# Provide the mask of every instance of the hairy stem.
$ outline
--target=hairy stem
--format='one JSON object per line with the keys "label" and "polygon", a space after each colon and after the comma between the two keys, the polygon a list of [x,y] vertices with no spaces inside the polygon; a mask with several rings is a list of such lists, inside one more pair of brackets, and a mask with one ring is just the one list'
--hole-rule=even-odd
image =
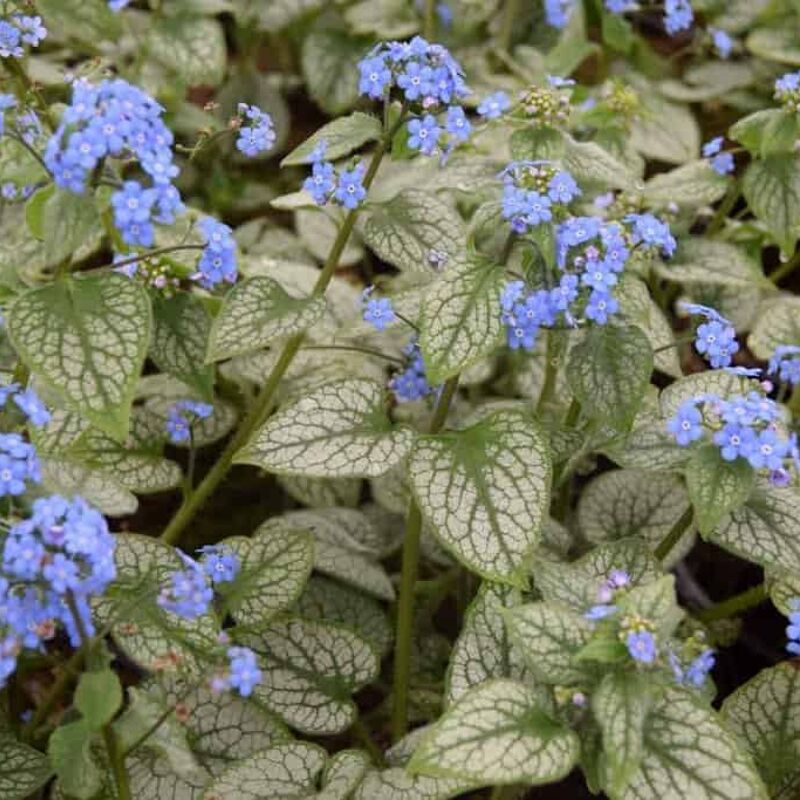
{"label": "hairy stem", "polygon": [[658,560],[663,561],[678,542],[689,527],[693,519],[693,510],[690,506],[677,521],[663,539],[654,550],[654,555]]}
{"label": "hairy stem", "polygon": [[[411,647],[413,627],[414,599],[419,557],[419,545],[422,523],[421,511],[413,497],[410,503],[402,552],[402,567],[399,591],[396,628],[392,722],[392,736],[396,742],[406,733],[408,718],[408,701],[410,673]],[[443,426],[458,385],[458,375],[445,382],[429,427],[429,433],[434,434],[440,431]]]}
{"label": "hairy stem", "polygon": [[766,585],[762,583],[743,592],[695,613],[695,617],[703,622],[710,622],[727,618],[743,612],[760,605],[768,596]]}
{"label": "hairy stem", "polygon": [[[301,332],[288,340],[248,413],[214,465],[192,493],[188,495],[160,537],[165,542],[173,544],[223,480],[231,467],[235,454],[248,442],[252,435],[265,419],[281,380],[304,342],[305,334]],[[313,297],[323,296],[330,282],[354,227],[360,208],[356,208],[348,213],[339,231],[312,292]],[[394,125],[382,138],[373,156],[363,182],[365,189],[369,189],[381,162],[395,134],[404,120],[405,114],[401,113]]]}

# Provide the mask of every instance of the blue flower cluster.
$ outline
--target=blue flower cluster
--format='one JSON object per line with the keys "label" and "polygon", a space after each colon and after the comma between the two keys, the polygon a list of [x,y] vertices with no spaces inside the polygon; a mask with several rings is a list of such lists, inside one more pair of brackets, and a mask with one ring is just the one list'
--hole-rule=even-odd
{"label": "blue flower cluster", "polygon": [[631,657],[640,663],[651,664],[657,659],[658,649],[655,637],[647,621],[637,617],[628,617],[623,620],[620,637],[625,643]]}
{"label": "blue flower cluster", "polygon": [[664,19],[664,25],[668,34],[674,35],[684,30],[690,29],[694,20],[693,10],[689,0],[665,0],[664,7],[665,14]]}
{"label": "blue flower cluster", "polygon": [[239,103],[238,110],[240,123],[239,134],[236,144],[237,149],[248,157],[254,157],[263,152],[269,151],[275,145],[276,135],[271,116],[254,105]]}
{"label": "blue flower cluster", "polygon": [[790,612],[788,616],[789,623],[786,628],[786,633],[788,641],[786,647],[787,651],[795,656],[800,656],[800,598],[793,598],[790,602]]}
{"label": "blue flower cluster", "polygon": [[775,349],[768,365],[768,374],[775,376],[781,381],[791,386],[795,386],[800,383],[800,346],[792,345],[779,345]]}
{"label": "blue flower cluster", "polygon": [[630,576],[625,570],[611,570],[606,579],[600,586],[597,593],[597,604],[592,607],[583,615],[588,621],[597,621],[617,612],[617,606],[612,603],[617,593],[628,588],[631,581]]}
{"label": "blue flower cluster", "polygon": [[433,155],[441,148],[442,160],[446,159],[458,143],[467,142],[473,129],[462,106],[454,105],[448,107],[443,119],[444,128],[437,117],[429,113],[411,120],[407,125],[408,136],[407,143],[410,148],[428,156]]}
{"label": "blue flower cluster", "polygon": [[501,174],[504,184],[502,203],[502,217],[510,222],[512,231],[518,234],[523,234],[542,223],[552,221],[554,213],[564,212],[570,202],[582,193],[573,178],[568,172],[558,169],[549,162],[537,161],[516,161],[508,165]]}
{"label": "blue flower cluster", "polygon": [[116,575],[114,559],[115,539],[109,531],[104,517],[79,497],[69,500],[56,495],[34,500],[31,516],[11,528],[3,546],[0,584],[0,687],[15,669],[16,657],[23,648],[36,649],[54,636],[59,623],[64,626],[74,647],[79,644],[81,627],[91,636],[94,632],[89,603],[91,597],[101,595]]}
{"label": "blue flower cluster", "polygon": [[704,684],[708,675],[716,663],[714,652],[711,648],[705,648],[685,666],[674,652],[668,651],[668,661],[674,677],[678,684],[698,688]]}
{"label": "blue flower cluster", "polygon": [[0,57],[5,58],[11,57],[20,58],[24,56],[25,52],[24,45],[36,48],[47,35],[47,30],[39,16],[31,16],[20,14],[12,14],[8,18],[0,19]]}
{"label": "blue flower cluster", "polygon": [[198,223],[198,227],[204,238],[205,245],[197,266],[197,270],[191,277],[206,289],[210,289],[222,282],[235,283],[238,273],[238,267],[236,253],[236,242],[233,236],[233,231],[229,226],[210,217],[203,217]]}
{"label": "blue flower cluster", "polygon": [[734,170],[735,166],[733,154],[729,152],[722,152],[723,137],[719,136],[702,145],[702,154],[704,158],[711,158],[710,163],[713,170],[721,175],[731,174]]}
{"label": "blue flower cluster", "polygon": [[0,497],[9,496],[18,496],[24,493],[29,483],[37,483],[41,482],[40,464],[34,447],[26,441],[17,433],[0,433]]}
{"label": "blue flower cluster", "polygon": [[788,109],[793,112],[800,112],[800,71],[790,73],[786,73],[775,81],[774,88],[774,98]]}
{"label": "blue flower cluster", "polygon": [[558,28],[564,28],[568,23],[575,9],[575,0],[544,0],[544,9],[546,22],[551,26]]}
{"label": "blue flower cluster", "polygon": [[728,462],[743,457],[754,469],[767,471],[773,485],[784,486],[792,479],[786,464],[792,464],[796,472],[800,473],[800,453],[795,433],[787,437],[782,434],[778,424],[782,414],[780,405],[755,390],[744,396],[738,395],[725,400],[713,394],[702,394],[684,401],[667,424],[667,430],[680,446],[688,446],[712,433],[712,442],[719,447],[721,457]]}
{"label": "blue flower cluster", "polygon": [[14,404],[22,411],[30,424],[39,427],[48,423],[52,415],[41,400],[35,390],[31,387],[22,390],[20,385],[16,382],[0,386],[0,409],[4,408],[9,399],[13,399]]}
{"label": "blue flower cluster", "polygon": [[224,670],[213,675],[209,682],[211,691],[216,694],[234,689],[243,697],[249,697],[252,693],[254,687],[262,681],[262,672],[258,667],[255,653],[247,647],[235,646],[227,649],[228,667]]}
{"label": "blue flower cluster", "polygon": [[206,419],[212,415],[213,407],[209,404],[191,400],[183,400],[177,402],[170,407],[165,425],[169,440],[175,444],[181,444],[190,441],[192,426],[199,420]]}
{"label": "blue flower cluster", "polygon": [[60,124],[45,148],[44,160],[57,185],[76,193],[84,192],[93,172],[101,167],[105,157],[135,158],[152,183],[147,188],[138,180],[128,180],[111,197],[115,223],[125,243],[132,246],[152,246],[154,239],[153,223],[170,224],[184,208],[179,192],[171,183],[179,171],[173,160],[173,136],[162,120],[164,109],[143,91],[121,79],[106,80],[96,86],[83,79],[73,82],[71,104],[65,109]]}
{"label": "blue flower cluster", "polygon": [[487,120],[497,119],[512,106],[510,99],[506,93],[502,91],[498,91],[489,95],[482,100],[477,107],[477,111],[480,116]]}
{"label": "blue flower cluster", "polygon": [[397,318],[390,298],[371,298],[370,296],[376,287],[370,286],[362,291],[361,301],[363,309],[363,319],[374,327],[377,331],[382,331],[389,325],[395,322]]}
{"label": "blue flower cluster", "polygon": [[357,208],[366,197],[367,190],[363,183],[366,170],[362,163],[358,163],[350,169],[337,172],[332,164],[324,159],[327,149],[327,141],[321,140],[311,153],[312,163],[312,174],[303,182],[303,189],[310,193],[316,204],[323,205],[332,201],[351,211]]}
{"label": "blue flower cluster", "polygon": [[401,372],[393,376],[389,383],[389,387],[393,392],[397,401],[401,403],[418,400],[423,398],[435,391],[430,385],[426,377],[423,358],[416,339],[412,339],[404,348],[403,353],[408,360],[406,368]]}
{"label": "blue flower cluster", "polygon": [[703,305],[691,303],[684,303],[679,307],[687,313],[705,318],[706,322],[699,325],[696,332],[695,344],[696,350],[707,359],[713,368],[729,367],[732,362],[732,357],[739,349],[734,327],[729,321],[712,308]]}

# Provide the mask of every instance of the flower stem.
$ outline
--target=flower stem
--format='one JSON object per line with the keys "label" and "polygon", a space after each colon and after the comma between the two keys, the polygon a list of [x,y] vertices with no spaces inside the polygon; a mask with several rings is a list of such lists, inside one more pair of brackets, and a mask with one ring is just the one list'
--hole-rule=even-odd
{"label": "flower stem", "polygon": [[699,620],[706,623],[727,618],[743,612],[760,605],[768,596],[766,585],[762,583],[743,592],[695,613],[695,617]]}
{"label": "flower stem", "polygon": [[[161,535],[163,541],[173,544],[202,507],[210,495],[215,491],[230,469],[235,455],[248,441],[265,419],[281,380],[304,342],[305,334],[300,332],[288,340],[248,413],[214,465],[197,487],[184,501]],[[356,222],[360,208],[355,208],[348,213],[339,231],[311,294],[313,298],[324,294],[333,276]],[[385,154],[395,134],[406,118],[403,111],[391,129],[384,134],[376,149],[363,181],[364,189],[369,189]]]}
{"label": "flower stem", "polygon": [[563,351],[563,340],[560,334],[548,329],[547,336],[544,383],[536,407],[536,414],[539,418],[552,400],[556,387],[558,369]]}
{"label": "flower stem", "polygon": [[689,527],[693,519],[694,514],[691,505],[676,522],[661,542],[657,546],[654,551],[654,555],[658,560],[663,561],[669,554]]}
{"label": "flower stem", "polygon": [[380,358],[401,366],[404,364],[403,360],[387,354],[375,349],[351,345],[306,345],[304,344],[301,349],[306,350],[322,350],[345,351],[357,352]]}
{"label": "flower stem", "polygon": [[517,19],[518,13],[519,0],[506,0],[502,25],[499,36],[499,45],[501,50],[507,53],[509,52]]}
{"label": "flower stem", "polygon": [[[415,589],[418,571],[419,547],[422,523],[421,511],[416,501],[412,498],[410,502],[402,553],[402,566],[398,602],[396,629],[392,723],[392,736],[396,742],[406,733],[408,718],[408,702]],[[434,434],[441,431],[458,385],[458,375],[447,380],[438,401],[428,432]]]}
{"label": "flower stem", "polygon": [[715,213],[705,232],[709,236],[714,234],[720,230],[724,224],[726,217],[733,208],[737,201],[741,190],[741,185],[739,180],[734,180],[720,204]]}
{"label": "flower stem", "polygon": [[423,28],[423,36],[431,42],[436,36],[436,0],[425,0]]}
{"label": "flower stem", "polygon": [[769,281],[773,284],[776,284],[792,273],[800,263],[800,250],[798,250],[792,257],[778,267],[767,276]]}

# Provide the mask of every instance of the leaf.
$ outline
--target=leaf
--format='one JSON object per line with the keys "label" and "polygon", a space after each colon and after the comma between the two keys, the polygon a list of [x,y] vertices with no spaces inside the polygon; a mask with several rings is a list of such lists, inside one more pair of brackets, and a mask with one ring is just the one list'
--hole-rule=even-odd
{"label": "leaf", "polygon": [[459,261],[446,268],[426,294],[423,303],[420,344],[426,367],[426,375],[430,385],[436,385],[469,367],[492,352],[502,341],[503,329],[499,299],[504,279],[503,269],[486,260],[474,258],[466,262]]}
{"label": "leaf", "polygon": [[631,190],[637,187],[637,179],[623,163],[619,161],[606,150],[595,142],[578,142],[565,133],[564,137],[565,149],[563,160],[564,167],[581,183],[586,183],[625,190]]}
{"label": "leaf", "polygon": [[104,0],[39,0],[37,8],[46,21],[50,31],[60,38],[73,37],[87,43],[95,44],[100,41],[112,41],[121,36],[122,30],[119,17],[111,12]]}
{"label": "leaf", "polygon": [[80,496],[106,516],[122,517],[135,513],[138,507],[138,501],[135,495],[108,475],[99,470],[94,470],[78,463],[64,459],[48,458],[40,459],[43,485],[48,491],[69,498]]}
{"label": "leaf", "polygon": [[357,71],[358,62],[366,55],[371,43],[369,39],[354,37],[327,18],[321,18],[319,22],[304,38],[301,53],[302,72],[308,92],[320,108],[331,116],[337,116],[349,110],[358,100]]}
{"label": "leaf", "polygon": [[286,742],[266,749],[234,764],[207,787],[201,796],[202,800],[259,800],[263,798],[294,798],[307,797],[315,788],[316,780],[326,763],[326,753],[320,746],[305,742]]}
{"label": "leaf", "polygon": [[649,381],[653,366],[652,350],[645,334],[637,326],[622,327],[602,326],[589,329],[581,342],[571,350],[566,367],[567,377],[571,388],[584,409],[591,409],[592,416],[606,421],[618,428],[629,428],[640,404]]}
{"label": "leaf", "polygon": [[100,218],[93,197],[89,194],[79,195],[63,189],[51,187],[38,191],[36,199],[40,197],[44,198],[41,208],[41,221],[45,263],[51,266],[72,258],[76,251],[89,240],[97,237],[101,234]]}
{"label": "leaf", "polygon": [[662,574],[660,566],[652,554],[649,546],[639,538],[628,538],[609,543],[597,545],[581,558],[571,563],[566,563],[537,559],[534,566],[535,586],[546,601],[561,604],[581,614],[597,602],[597,590],[612,570],[624,570],[630,577],[632,586],[648,584]]}
{"label": "leaf", "polygon": [[680,478],[670,473],[640,470],[612,470],[599,475],[584,490],[579,501],[577,514],[579,527],[584,536],[593,543],[623,539],[630,536],[641,536],[652,549],[660,543],[689,507],[689,498]]}
{"label": "leaf", "polygon": [[668,172],[656,175],[646,182],[644,189],[644,196],[646,204],[658,208],[663,208],[675,203],[682,207],[694,208],[714,203],[724,195],[731,181],[728,176],[717,173],[706,159],[688,162]]}
{"label": "leaf", "polygon": [[574,661],[577,655],[589,641],[593,626],[581,615],[558,605],[538,602],[518,606],[505,612],[505,617],[512,643],[518,647],[532,674],[546,684],[560,684],[581,683],[585,678],[584,670]]}
{"label": "leaf", "polygon": [[371,477],[383,474],[408,453],[413,443],[413,433],[407,428],[392,428],[383,411],[384,388],[379,384],[365,379],[350,379],[324,385],[272,416],[255,434],[250,443],[235,456],[234,463],[248,463],[277,473],[302,474],[312,477]]}
{"label": "leaf", "polygon": [[277,479],[281,487],[295,500],[302,505],[313,508],[336,506],[342,506],[353,507],[358,505],[362,483],[360,479],[344,479],[307,478],[303,476],[288,476],[280,475]]}
{"label": "leaf", "polygon": [[795,66],[800,65],[800,48],[797,44],[797,40],[792,30],[784,27],[776,27],[774,28],[758,28],[750,32],[745,41],[745,45],[750,52],[770,62],[777,62]]}
{"label": "leaf", "polygon": [[361,0],[346,10],[344,16],[351,29],[356,33],[363,34],[373,33],[378,34],[380,38],[387,39],[405,38],[418,32],[420,21],[414,9],[404,0]]}
{"label": "leaf", "polygon": [[726,397],[738,394],[745,394],[756,386],[756,381],[722,370],[708,370],[681,378],[663,389],[659,397],[659,403],[664,425],[675,413],[683,402],[702,394],[715,394],[721,397]]}
{"label": "leaf", "polygon": [[237,14],[243,22],[257,23],[258,30],[274,32],[283,29],[301,17],[309,15],[325,6],[325,0],[272,0],[267,5],[260,0],[237,0]]}
{"label": "leaf", "polygon": [[[314,256],[320,261],[324,261],[330,252],[339,230],[337,222],[321,209],[316,206],[312,209],[301,208],[294,213],[295,228],[303,243]],[[349,266],[360,262],[364,256],[364,250],[357,235],[351,235],[339,259],[338,267]],[[315,268],[312,273],[315,281],[318,276],[318,272]],[[328,297],[330,300],[331,288],[329,287]],[[304,271],[308,270],[307,266]]]}
{"label": "leaf", "polygon": [[630,139],[631,143],[641,154],[647,158],[674,164],[681,164],[695,159],[701,143],[699,126],[688,106],[669,102],[659,97],[657,92],[650,87],[642,87],[645,93],[640,92],[640,97],[645,107],[645,113],[633,120]]}
{"label": "leaf", "polygon": [[104,669],[99,671],[82,673],[75,694],[74,702],[76,707],[80,712],[91,730],[96,731],[111,721],[121,706],[123,701],[122,687],[116,674],[110,669]]}
{"label": "leaf", "polygon": [[768,301],[759,307],[758,313],[748,338],[748,346],[759,359],[768,360],[772,355],[776,347],[782,344],[800,344],[800,298],[792,296],[781,295],[773,300]]}
{"label": "leaf", "polygon": [[226,296],[211,329],[206,362],[212,362],[259,350],[278,339],[302,332],[320,319],[325,312],[326,304],[323,297],[294,297],[289,295],[278,282],[266,277],[255,277],[238,284]]}
{"label": "leaf", "polygon": [[753,491],[745,504],[733,511],[721,521],[717,527],[707,535],[707,539],[744,558],[766,567],[775,567],[800,573],[800,541],[796,535],[800,524],[800,497],[791,489],[782,489],[766,486],[758,486]]}
{"label": "leaf", "polygon": [[278,612],[288,609],[301,593],[311,572],[314,550],[312,539],[305,530],[289,528],[278,519],[268,521],[259,527],[251,538],[234,536],[221,541],[236,554],[240,563],[240,570],[233,582],[219,584],[217,588],[223,599],[224,613],[233,616],[237,624],[251,630],[258,630],[267,625]]}
{"label": "leaf", "polygon": [[0,736],[0,750],[4,756],[0,764],[0,795],[5,800],[25,800],[32,795],[49,780],[52,772],[47,758],[35,749],[15,740],[10,734],[3,732]]}
{"label": "leaf", "polygon": [[675,579],[673,575],[669,574],[660,577],[650,582],[634,587],[621,597],[619,602],[620,614],[642,618],[650,621],[654,626],[654,634],[661,640],[665,640],[674,633],[676,627],[683,617],[683,613],[676,602]]}
{"label": "leaf", "polygon": [[255,697],[280,716],[292,727],[302,732],[317,735],[337,733],[347,728],[356,718],[357,710],[349,695],[377,677],[379,666],[378,654],[367,642],[351,631],[330,624],[293,618],[273,622],[261,637],[246,637],[246,644],[264,656],[263,681],[254,691]]}
{"label": "leaf", "polygon": [[654,686],[645,674],[634,672],[606,674],[592,695],[591,702],[593,715],[601,730],[603,739],[603,761],[606,790],[612,798],[621,795],[640,765],[644,748],[643,732],[647,716],[655,698]]}
{"label": "leaf", "polygon": [[732,462],[723,460],[719,452],[719,448],[712,444],[707,444],[695,451],[686,468],[686,484],[694,509],[695,520],[702,535],[710,534],[727,514],[739,508],[745,503],[753,488],[755,480],[755,472],[744,459],[738,458]]}
{"label": "leaf", "polygon": [[621,796],[622,800],[652,800],[656,791],[660,800],[726,800],[736,798],[751,800],[766,800],[767,794],[748,756],[720,722],[715,712],[708,708],[686,690],[670,688],[648,716],[644,732],[645,747],[641,765],[625,792]]}
{"label": "leaf", "polygon": [[743,741],[754,760],[773,800],[792,800],[800,787],[800,693],[800,672],[794,662],[782,662],[761,672],[726,698],[722,706],[721,714],[728,727]]}
{"label": "leaf", "polygon": [[458,258],[463,251],[466,232],[463,221],[450,202],[437,194],[419,189],[406,189],[384,204],[371,207],[369,215],[361,229],[365,243],[382,259],[402,270],[427,273],[431,270],[429,255],[433,249],[445,255],[449,261]]}
{"label": "leaf", "polygon": [[739,247],[727,242],[696,237],[681,240],[678,251],[669,263],[657,263],[656,268],[659,276],[668,281],[686,284],[709,284],[736,287],[753,287],[763,283],[764,277],[758,265]]}
{"label": "leaf", "polygon": [[59,785],[67,795],[78,800],[90,800],[101,788],[103,779],[102,774],[91,752],[92,734],[86,721],[82,719],[57,727],[51,735],[48,744],[48,756],[52,765],[58,776]]}
{"label": "leaf", "polygon": [[121,275],[105,274],[61,281],[25,292],[12,303],[7,312],[7,331],[14,347],[38,380],[61,396],[69,406],[102,430],[119,440],[127,433],[135,385],[145,358],[150,335],[151,315],[149,299],[144,289]]}
{"label": "leaf", "polygon": [[150,28],[147,43],[149,57],[169,70],[177,78],[189,86],[203,85],[218,86],[225,77],[227,54],[223,30],[219,21],[209,17],[181,15],[174,17],[162,17]]}
{"label": "leaf", "polygon": [[147,670],[152,670],[163,660],[174,660],[188,675],[201,676],[207,673],[209,662],[217,659],[219,622],[213,614],[208,613],[191,620],[184,619],[161,608],[156,602],[160,589],[168,583],[172,572],[184,568],[183,562],[173,548],[153,538],[134,534],[115,534],[116,546],[114,557],[118,576],[94,609],[101,625],[112,623],[111,634],[116,644],[132,662]]}
{"label": "leaf", "polygon": [[375,117],[361,112],[354,112],[346,116],[338,118],[324,125],[290,153],[281,160],[281,167],[289,166],[311,164],[313,151],[320,142],[325,141],[326,145],[325,156],[327,160],[336,160],[346,156],[358,149],[368,142],[380,140],[382,132],[381,122]]}
{"label": "leaf", "polygon": [[471,688],[493,678],[508,678],[527,683],[530,675],[522,655],[509,638],[502,612],[505,608],[513,608],[521,603],[521,596],[518,590],[499,584],[484,582],[466,612],[459,636],[453,647],[446,678],[446,697],[448,706],[458,700]]}
{"label": "leaf", "polygon": [[548,510],[551,466],[546,442],[536,423],[523,412],[500,410],[465,430],[420,439],[409,458],[408,475],[423,516],[445,546],[472,569],[484,577],[515,585],[524,585],[524,570],[527,560],[540,538],[542,522]]}
{"label": "leaf", "polygon": [[743,194],[752,212],[769,230],[785,256],[790,256],[793,251],[797,237],[800,214],[800,159],[793,154],[753,160],[747,168],[742,181]]}
{"label": "leaf", "polygon": [[529,786],[556,781],[566,776],[577,762],[580,741],[572,731],[551,719],[541,707],[538,693],[524,685],[510,680],[494,680],[473,688],[450,708],[445,713],[425,736],[410,762],[410,770],[439,777],[450,777],[497,785],[523,782]]}

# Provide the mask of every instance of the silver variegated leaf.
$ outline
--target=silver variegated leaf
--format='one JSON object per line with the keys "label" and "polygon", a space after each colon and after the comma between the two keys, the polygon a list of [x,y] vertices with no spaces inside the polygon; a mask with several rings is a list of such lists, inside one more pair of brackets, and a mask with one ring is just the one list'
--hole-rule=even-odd
{"label": "silver variegated leaf", "polygon": [[278,281],[265,277],[255,277],[238,284],[224,298],[223,305],[212,326],[208,348],[207,361],[216,361],[259,350],[278,339],[302,332],[321,318],[325,311],[325,300],[321,297],[294,297],[288,294]]}
{"label": "silver variegated leaf", "polygon": [[782,295],[775,299],[764,302],[760,307],[748,339],[748,346],[758,358],[766,360],[771,357],[776,347],[783,344],[800,345],[800,297]]}
{"label": "silver variegated leaf", "polygon": [[535,690],[514,681],[501,679],[488,682],[473,688],[452,706],[445,713],[424,737],[409,765],[411,771],[441,777],[450,777],[492,784],[523,783],[533,785],[556,781],[568,774],[576,763],[580,751],[579,741],[574,732],[549,717],[542,705],[540,695]]}
{"label": "silver variegated leaf", "polygon": [[662,391],[659,399],[659,403],[664,424],[672,417],[683,402],[702,394],[715,394],[724,398],[738,394],[745,394],[758,385],[756,381],[722,370],[711,370],[703,372],[695,373],[680,379],[671,384]]}
{"label": "silver variegated leaf", "polygon": [[409,189],[402,192],[386,203],[373,209],[361,229],[365,243],[381,258],[402,270],[414,272],[429,272],[431,268],[429,257],[432,250],[442,253],[450,260],[457,259],[463,252],[466,231],[463,221],[451,203],[441,196],[418,189]]}
{"label": "silver variegated leaf", "polygon": [[644,189],[644,197],[647,204],[656,208],[665,208],[675,203],[683,207],[695,208],[716,202],[724,195],[730,183],[730,178],[715,171],[707,160],[703,159],[688,162],[668,172],[657,174],[646,182]]}
{"label": "silver variegated leaf", "polygon": [[69,407],[113,437],[120,439],[127,433],[134,391],[150,340],[151,314],[149,298],[142,287],[120,275],[106,274],[60,281],[28,291],[18,297],[8,309],[7,331],[14,347],[39,381],[62,397]]}
{"label": "silver variegated leaf", "polygon": [[787,258],[792,254],[799,230],[800,208],[800,159],[794,153],[771,156],[751,161],[742,179],[742,192],[752,212],[768,229]]}
{"label": "silver variegated leaf", "polygon": [[741,248],[733,244],[719,240],[691,237],[681,241],[678,251],[669,262],[657,262],[656,266],[659,276],[666,280],[686,284],[715,284],[726,286],[751,288],[763,282],[764,276],[756,262]]}
{"label": "silver variegated leaf", "polygon": [[637,178],[627,167],[604,148],[595,142],[580,142],[565,134],[564,139],[564,166],[578,181],[606,187],[611,187],[624,190],[634,189],[637,185]]}
{"label": "silver variegated leaf", "polygon": [[383,411],[384,386],[368,380],[352,379],[324,385],[273,416],[256,432],[250,443],[236,455],[235,462],[252,464],[278,473],[303,474],[313,477],[370,477],[383,474],[408,453],[413,443],[414,433],[407,428],[392,428]]}
{"label": "silver variegated leaf", "polygon": [[503,269],[489,261],[475,257],[465,261],[457,261],[446,267],[442,275],[431,285],[424,299],[420,345],[426,365],[426,375],[431,385],[435,385],[473,365],[493,351],[501,341],[503,329],[499,299],[504,279]]}
{"label": "silver variegated leaf", "polygon": [[219,21],[210,17],[181,15],[176,17],[162,16],[150,29],[147,44],[148,56],[172,73],[178,79],[190,86],[201,85],[217,86],[224,80],[227,59],[224,32]]}
{"label": "silver variegated leaf", "polygon": [[277,479],[281,487],[295,500],[305,506],[316,508],[335,506],[355,507],[358,503],[362,484],[360,479],[310,478],[300,475],[280,475]]}
{"label": "silver variegated leaf", "polygon": [[650,86],[642,84],[639,90],[645,109],[632,123],[631,142],[638,152],[648,158],[675,164],[681,164],[696,158],[701,142],[701,131],[689,106],[669,102],[660,97],[659,93]]}
{"label": "silver variegated leaf", "polygon": [[335,18],[325,17],[312,27],[303,40],[301,55],[301,64],[306,86],[313,100],[330,116],[337,116],[350,109],[358,98],[358,63],[364,56],[369,48],[369,40],[352,36],[344,27],[337,24]]}
{"label": "silver variegated leaf", "polygon": [[794,662],[784,662],[763,670],[726,699],[721,710],[722,716],[728,727],[744,742],[768,788],[771,800],[794,800],[800,791],[800,672]]}
{"label": "silver variegated leaf", "polygon": [[325,153],[326,160],[335,160],[346,156],[366,143],[380,138],[382,130],[381,122],[374,116],[360,112],[354,112],[346,116],[338,118],[324,125],[295,149],[281,161],[281,166],[285,166],[309,164],[313,162],[312,154],[317,145],[324,141],[326,146]]}
{"label": "silver variegated leaf", "polygon": [[527,560],[540,538],[541,526],[548,509],[551,466],[546,441],[531,416],[515,411],[497,411],[467,430],[420,439],[409,461],[408,475],[423,515],[443,544],[472,569],[487,578],[520,585],[525,583],[523,571]]}
{"label": "silver variegated leaf", "polygon": [[138,507],[138,500],[134,494],[115,480],[111,474],[89,468],[79,463],[65,459],[47,458],[41,460],[42,484],[49,492],[60,494],[68,498],[79,495],[105,515],[110,516],[126,516],[134,513]]}
{"label": "silver variegated leaf", "polygon": [[37,750],[16,740],[10,732],[3,730],[0,734],[0,751],[4,755],[0,764],[0,795],[5,800],[26,800],[48,781],[52,774],[52,769],[46,756]]}
{"label": "silver variegated leaf", "polygon": [[531,676],[522,656],[509,637],[502,611],[521,604],[521,594],[516,588],[485,582],[465,614],[460,634],[453,647],[446,679],[446,696],[448,704],[455,702],[472,687],[494,678],[510,678],[524,683]]}
{"label": "silver variegated leaf", "polygon": [[255,696],[295,729],[312,734],[332,734],[342,731],[354,721],[357,711],[349,696],[378,675],[379,656],[369,643],[351,631],[334,625],[295,618],[272,622],[262,637],[247,637],[246,643],[264,656],[263,682],[255,689]]}
{"label": "silver variegated leaf", "polygon": [[620,795],[621,800],[688,800],[767,800],[767,794],[749,756],[721,722],[716,713],[687,690],[673,688],[668,690],[649,715],[644,728],[644,751],[641,765],[625,792]]}

